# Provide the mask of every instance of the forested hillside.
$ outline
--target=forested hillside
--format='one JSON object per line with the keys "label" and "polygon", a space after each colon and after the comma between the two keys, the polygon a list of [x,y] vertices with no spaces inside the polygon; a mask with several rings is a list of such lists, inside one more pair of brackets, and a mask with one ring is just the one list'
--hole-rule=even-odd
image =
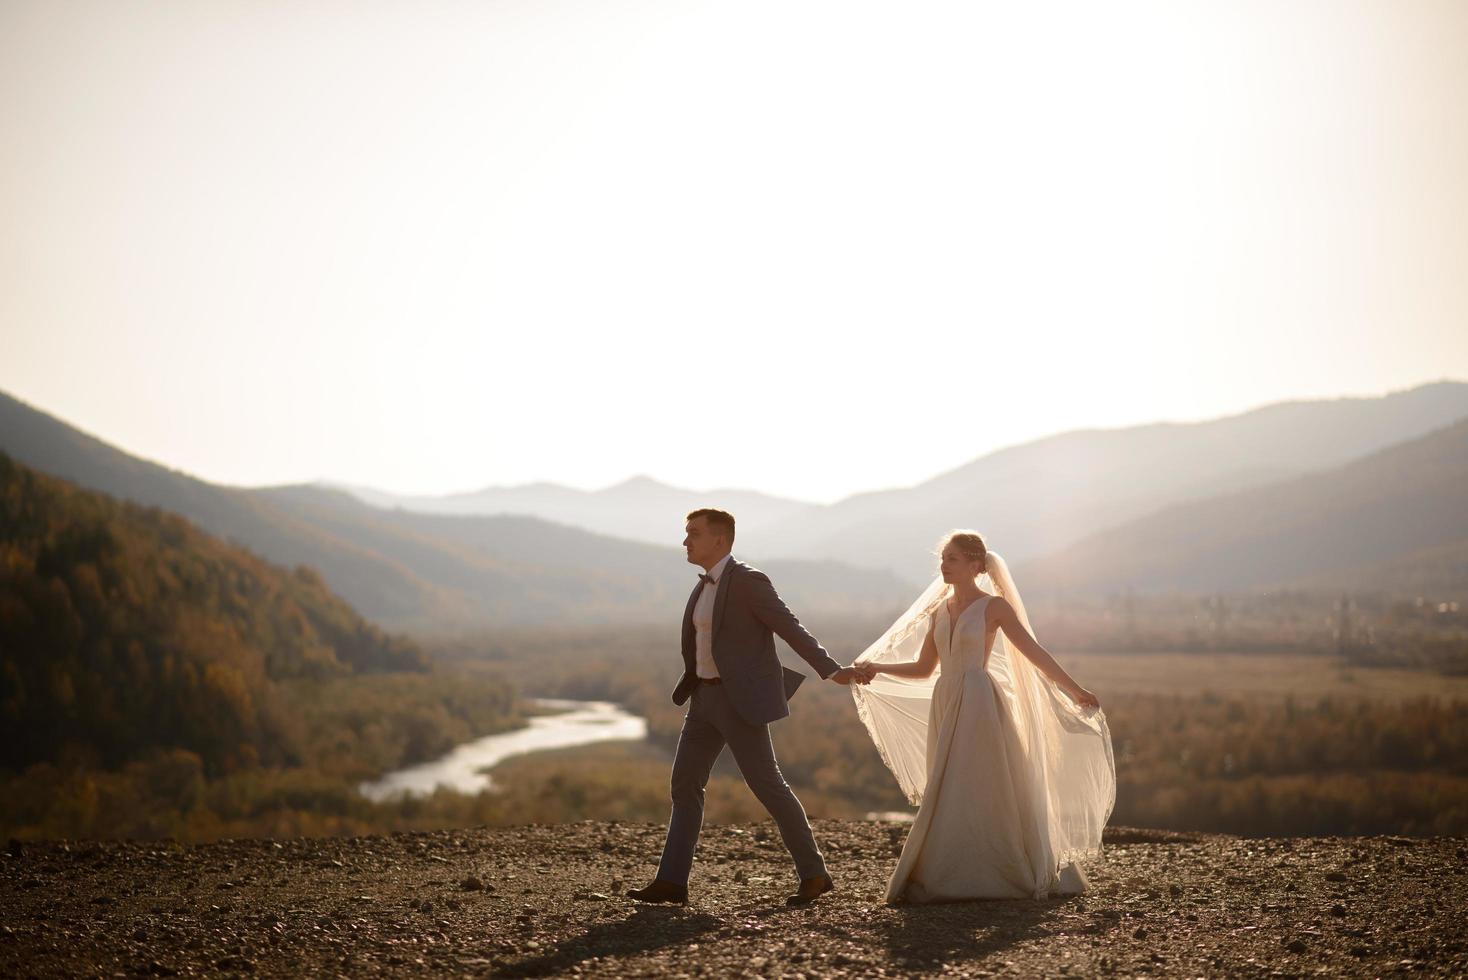
{"label": "forested hillside", "polygon": [[[0,825],[56,832],[141,833],[168,828],[192,810],[209,825],[222,807],[231,814],[320,810],[321,798],[351,794],[350,781],[445,751],[459,741],[518,721],[514,689],[497,674],[437,670],[417,643],[385,633],[363,619],[307,568],[286,571],[204,533],[177,515],[115,500],[33,471],[0,453],[0,793]],[[130,809],[99,818],[99,795]],[[211,802],[207,792],[237,778],[229,792]]]}

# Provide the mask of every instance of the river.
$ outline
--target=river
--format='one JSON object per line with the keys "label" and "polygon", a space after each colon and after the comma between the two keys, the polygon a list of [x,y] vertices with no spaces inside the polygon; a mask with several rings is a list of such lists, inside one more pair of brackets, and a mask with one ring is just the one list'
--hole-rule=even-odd
{"label": "river", "polygon": [[471,796],[494,785],[487,771],[507,759],[532,752],[616,740],[642,740],[647,734],[646,720],[610,702],[555,699],[531,699],[535,706],[554,713],[530,717],[528,727],[491,735],[460,745],[439,759],[394,771],[376,780],[359,784],[360,794],[379,802],[399,795],[428,796],[440,785]]}

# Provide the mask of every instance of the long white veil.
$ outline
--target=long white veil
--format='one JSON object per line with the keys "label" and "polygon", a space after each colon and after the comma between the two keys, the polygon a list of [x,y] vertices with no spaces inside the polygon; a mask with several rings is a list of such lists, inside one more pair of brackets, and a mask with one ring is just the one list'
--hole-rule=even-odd
{"label": "long white veil", "polygon": [[[1037,882],[1048,883],[1061,868],[1081,858],[1100,855],[1102,832],[1115,803],[1115,770],[1110,734],[1104,714],[1099,708],[1082,708],[1007,641],[1001,629],[996,635],[987,670],[1016,727],[1022,748],[1030,808],[1041,826],[1040,840],[1047,853],[1035,855]],[[929,710],[940,670],[925,678],[908,678],[879,673],[869,685],[850,685],[857,709],[881,756],[911,803],[920,804],[926,787]],[[951,592],[939,576],[896,622],[854,661],[890,663],[915,660],[929,629],[930,618]],[[1004,560],[991,550],[987,555],[987,571],[978,581],[980,588],[1004,597],[1014,607],[1023,626],[1034,635],[1026,610]],[[974,745],[971,751],[986,751],[986,747]]]}

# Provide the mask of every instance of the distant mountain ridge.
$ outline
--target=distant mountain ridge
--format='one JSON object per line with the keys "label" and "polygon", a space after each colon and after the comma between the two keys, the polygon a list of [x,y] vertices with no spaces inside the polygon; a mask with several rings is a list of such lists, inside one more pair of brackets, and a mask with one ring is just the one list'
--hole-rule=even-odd
{"label": "distant mountain ridge", "polygon": [[[679,550],[617,539],[529,517],[428,515],[377,509],[345,493],[312,486],[245,489],[215,485],[127,454],[13,398],[0,393],[0,449],[26,465],[101,492],[181,514],[209,532],[241,544],[275,564],[317,568],[329,586],[370,619],[394,630],[433,634],[572,620],[586,624],[677,621],[695,578]],[[763,564],[796,609],[836,613],[900,604],[908,588],[888,573],[817,561],[786,560]],[[681,539],[681,512],[674,517],[674,543]]]}
{"label": "distant mountain ridge", "polygon": [[1209,422],[1156,424],[1116,430],[1070,432],[992,453],[912,488],[859,495],[761,530],[775,555],[797,554],[892,570],[914,581],[924,580],[932,570],[931,549],[942,534],[953,527],[972,527],[984,533],[992,546],[1016,564],[1056,552],[1095,533],[1188,500],[1201,499],[1336,466],[1419,436],[1468,416],[1468,383],[1441,382],[1381,397],[1281,403]]}
{"label": "distant mountain ridge", "polygon": [[[1017,566],[1058,587],[1093,591],[1103,583],[1081,571],[1116,528],[1137,536],[1133,587],[1213,590],[1290,583],[1328,589],[1363,580],[1361,563],[1389,557],[1321,548],[1282,524],[1274,528],[1279,541],[1297,540],[1322,559],[1299,562],[1265,546],[1255,550],[1256,566],[1226,564],[1229,576],[1207,574],[1187,560],[1192,541],[1205,550],[1216,531],[1166,524],[1178,507],[1197,506],[1195,522],[1229,514],[1230,500],[1252,492],[1300,503],[1288,511],[1307,526],[1312,508],[1286,488],[1302,480],[1324,496],[1331,481],[1312,479],[1422,438],[1468,416],[1468,383],[1443,382],[1379,398],[1287,403],[1211,422],[1068,433],[994,453],[916,487],[855,497],[828,507],[802,504],[797,516],[753,526],[741,515],[738,553],[765,567],[797,610],[839,615],[894,611],[933,571],[932,544],[951,526],[976,526]],[[329,585],[372,620],[391,628],[430,634],[573,620],[589,624],[669,621],[679,615],[692,572],[677,551],[520,515],[429,514],[374,506],[347,492],[314,485],[245,490],[216,486],[129,456],[16,400],[0,395],[0,447],[28,465],[115,495],[178,512],[280,564],[318,567]],[[1467,577],[1453,538],[1424,539],[1415,532],[1396,536],[1396,581],[1416,580],[1427,593]],[[641,478],[590,495],[569,490],[572,499],[617,500],[645,528],[667,523],[666,540],[676,540],[688,500],[664,498],[689,493]],[[1387,522],[1396,507],[1429,507],[1405,490],[1373,504],[1374,521]],[[1434,512],[1461,514],[1459,499],[1441,487]],[[1174,537],[1158,537],[1147,528],[1171,526]]]}
{"label": "distant mountain ridge", "polygon": [[1462,590],[1468,579],[1468,419],[1344,465],[1286,481],[1173,506],[1091,536],[1052,555],[1026,563],[1021,571],[1027,587],[1067,594],[1117,592],[1128,589],[1190,593],[1296,587],[1373,589],[1403,595]]}
{"label": "distant mountain ridge", "polygon": [[706,504],[734,511],[745,540],[755,542],[761,553],[779,557],[826,560],[892,572],[912,584],[927,581],[933,569],[932,547],[943,533],[958,526],[984,531],[994,548],[1018,563],[1058,551],[1097,532],[1176,504],[1266,485],[1346,463],[1468,416],[1468,383],[1440,382],[1379,397],[1277,403],[1220,419],[1194,423],[1163,423],[1110,430],[1078,430],[995,451],[913,487],[859,494],[830,505],[803,503],[740,490],[687,491],[641,477],[592,493],[544,483],[435,498],[397,496],[355,487],[352,494],[377,506],[427,512],[526,513],[602,533],[662,542],[678,531],[671,517]]}
{"label": "distant mountain ridge", "polygon": [[698,491],[670,486],[646,476],[637,476],[600,490],[585,491],[549,482],[486,488],[471,492],[438,496],[398,495],[365,487],[326,483],[321,485],[345,491],[374,506],[423,513],[455,515],[513,515],[532,516],[621,538],[664,545],[681,539],[683,515],[701,506],[717,506],[735,514],[741,531],[748,531],[780,521],[794,519],[815,509],[818,505],[736,488]]}

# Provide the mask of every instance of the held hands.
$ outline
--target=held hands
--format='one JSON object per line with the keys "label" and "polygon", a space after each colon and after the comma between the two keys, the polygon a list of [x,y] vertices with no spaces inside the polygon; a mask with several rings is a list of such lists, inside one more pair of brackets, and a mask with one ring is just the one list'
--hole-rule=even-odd
{"label": "held hands", "polygon": [[874,672],[866,665],[854,665],[841,668],[830,676],[830,679],[843,686],[855,683],[864,685],[870,683]]}
{"label": "held hands", "polygon": [[832,679],[844,685],[854,683],[864,685],[870,683],[876,672],[874,667],[868,663],[844,667],[832,675]]}

